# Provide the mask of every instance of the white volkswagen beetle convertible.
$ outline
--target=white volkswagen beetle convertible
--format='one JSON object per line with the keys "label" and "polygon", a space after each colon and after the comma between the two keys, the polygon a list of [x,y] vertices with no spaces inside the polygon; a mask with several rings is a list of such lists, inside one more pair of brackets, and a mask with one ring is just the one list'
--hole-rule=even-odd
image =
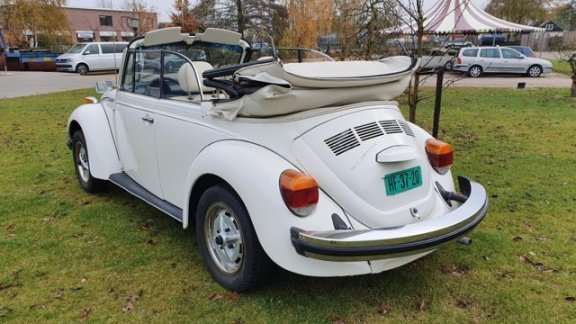
{"label": "white volkswagen beetle convertible", "polygon": [[[98,192],[108,182],[114,183],[188,227],[195,226],[199,246],[207,268],[217,282],[232,291],[243,291],[260,283],[275,264],[291,272],[309,276],[345,276],[377,273],[404,265],[429,253],[444,243],[460,237],[481,222],[487,211],[487,194],[480,184],[460,176],[457,192],[450,170],[454,154],[451,146],[433,138],[421,128],[405,120],[393,99],[405,89],[418,63],[407,57],[394,57],[375,62],[319,62],[289,63],[274,57],[251,60],[251,46],[235,32],[213,29],[197,34],[181,33],[178,27],[150,32],[128,44],[115,89],[107,86],[99,102],[94,98],[74,111],[68,122],[68,140],[80,186],[89,193]],[[179,69],[150,68],[146,62],[159,59],[161,68],[177,56]]]}

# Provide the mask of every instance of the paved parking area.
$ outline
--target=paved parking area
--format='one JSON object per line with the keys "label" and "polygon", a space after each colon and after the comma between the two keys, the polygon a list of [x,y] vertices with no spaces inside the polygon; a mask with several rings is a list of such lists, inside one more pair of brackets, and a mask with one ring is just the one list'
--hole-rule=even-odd
{"label": "paved parking area", "polygon": [[78,89],[89,88],[93,88],[96,82],[102,80],[112,80],[115,84],[116,76],[114,73],[94,73],[84,76],[75,73],[55,72],[50,72],[8,71],[8,75],[4,71],[0,71],[0,99],[50,93]]}
{"label": "paved parking area", "polygon": [[[568,76],[556,73],[547,74],[537,78],[533,78],[517,75],[484,75],[477,78],[472,78],[460,73],[446,73],[444,76],[444,86],[448,83],[452,86],[457,87],[499,88],[517,88],[519,83],[525,83],[525,88],[571,88],[572,81]],[[423,80],[423,85],[429,87],[435,87],[436,83],[436,75],[422,75],[420,80]]]}

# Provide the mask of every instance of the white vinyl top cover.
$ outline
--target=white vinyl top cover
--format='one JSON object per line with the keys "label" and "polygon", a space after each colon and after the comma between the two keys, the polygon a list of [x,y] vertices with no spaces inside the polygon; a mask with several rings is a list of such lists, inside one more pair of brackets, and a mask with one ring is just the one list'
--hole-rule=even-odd
{"label": "white vinyl top cover", "polygon": [[414,63],[410,57],[391,57],[378,61],[353,61],[331,62],[291,63],[283,66],[277,62],[271,62],[249,66],[236,71],[235,80],[246,79],[259,81],[268,84],[251,94],[247,94],[236,100],[216,102],[212,109],[212,114],[231,120],[237,117],[268,117],[284,115],[309,109],[339,106],[360,102],[390,100],[403,92],[406,88],[413,72],[418,65]]}

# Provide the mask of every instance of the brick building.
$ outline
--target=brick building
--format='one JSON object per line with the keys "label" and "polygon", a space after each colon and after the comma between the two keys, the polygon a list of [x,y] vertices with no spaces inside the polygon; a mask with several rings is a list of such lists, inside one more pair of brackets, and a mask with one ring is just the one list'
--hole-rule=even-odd
{"label": "brick building", "polygon": [[141,34],[153,29],[156,29],[158,24],[157,15],[155,12],[143,12],[134,14],[132,11],[126,11],[102,9],[69,8],[64,9],[69,21],[71,30],[73,43],[81,42],[100,41],[124,41],[132,39],[134,35],[133,30],[129,24],[130,18],[134,17],[139,19],[139,25],[137,32]]}

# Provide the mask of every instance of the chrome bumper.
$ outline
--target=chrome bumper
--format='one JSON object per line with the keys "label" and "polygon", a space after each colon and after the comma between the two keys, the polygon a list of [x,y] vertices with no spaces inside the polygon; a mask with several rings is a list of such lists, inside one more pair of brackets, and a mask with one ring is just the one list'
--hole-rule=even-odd
{"label": "chrome bumper", "polygon": [[295,227],[291,228],[291,235],[292,243],[298,253],[304,256],[316,259],[334,261],[355,261],[384,259],[417,254],[432,250],[441,244],[457,238],[471,230],[480,223],[486,214],[488,206],[488,200],[486,192],[482,185],[463,177],[459,177],[460,191],[467,197],[466,201],[456,209],[444,215],[428,220],[398,227],[369,230],[340,230],[316,232],[303,230]]}

